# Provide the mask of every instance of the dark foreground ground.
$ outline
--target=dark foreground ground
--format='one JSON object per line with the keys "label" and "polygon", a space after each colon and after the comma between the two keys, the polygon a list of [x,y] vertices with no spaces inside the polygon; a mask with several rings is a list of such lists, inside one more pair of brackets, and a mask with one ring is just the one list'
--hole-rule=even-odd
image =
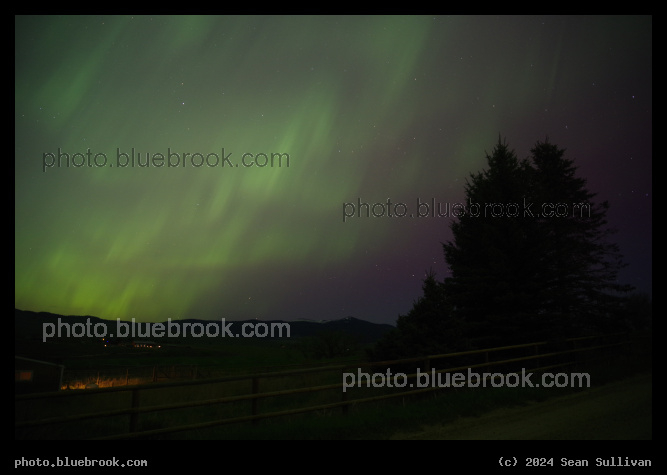
{"label": "dark foreground ground", "polygon": [[445,425],[431,425],[416,433],[397,433],[392,439],[479,440],[652,440],[652,374],[642,374],[578,393],[520,407],[498,409],[479,417],[466,417]]}

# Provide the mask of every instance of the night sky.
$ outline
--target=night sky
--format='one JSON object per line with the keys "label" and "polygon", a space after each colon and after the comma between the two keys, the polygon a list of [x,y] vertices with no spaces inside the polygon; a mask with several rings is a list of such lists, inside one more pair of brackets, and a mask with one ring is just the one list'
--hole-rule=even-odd
{"label": "night sky", "polygon": [[[165,321],[169,318],[238,319],[336,319],[348,316],[393,324],[420,296],[424,273],[431,267],[439,280],[448,276],[441,243],[451,239],[450,217],[416,217],[418,202],[463,203],[466,177],[486,167],[486,156],[502,136],[521,159],[546,136],[574,160],[589,189],[610,202],[609,221],[628,267],[620,273],[620,281],[652,293],[652,17],[355,16],[351,17],[75,17],[15,17],[15,308],[139,321]],[[357,213],[358,203],[366,203],[380,218]],[[407,212],[405,217],[385,216],[389,199],[392,211]]]}

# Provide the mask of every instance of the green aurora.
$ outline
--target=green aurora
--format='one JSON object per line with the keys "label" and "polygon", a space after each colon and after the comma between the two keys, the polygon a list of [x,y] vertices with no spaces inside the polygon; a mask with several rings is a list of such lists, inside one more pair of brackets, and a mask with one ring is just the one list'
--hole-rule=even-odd
{"label": "green aurora", "polygon": [[[15,308],[151,322],[184,316],[199,318],[340,318],[350,314],[370,320],[392,322],[418,298],[424,270],[433,267],[446,276],[440,242],[449,239],[448,219],[342,218],[343,203],[407,203],[413,212],[416,200],[461,201],[466,176],[485,167],[485,156],[501,133],[521,156],[544,136],[577,154],[594,191],[641,189],[642,205],[650,199],[651,138],[650,18],[450,17],[414,16],[297,17],[61,17],[15,17]],[[645,131],[608,130],[611,104],[595,109],[609,95],[627,96],[638,94],[634,114],[641,118]],[[604,159],[589,152],[588,140],[604,140],[614,133],[626,148],[611,158],[615,174],[596,179],[593,172]],[[649,248],[634,261],[647,280],[633,283],[650,287],[650,213],[639,225],[648,229],[638,246]],[[619,87],[603,83],[627,65],[626,60],[636,62]],[[135,155],[135,163],[119,167],[119,154]],[[632,115],[621,120],[634,124]]]}

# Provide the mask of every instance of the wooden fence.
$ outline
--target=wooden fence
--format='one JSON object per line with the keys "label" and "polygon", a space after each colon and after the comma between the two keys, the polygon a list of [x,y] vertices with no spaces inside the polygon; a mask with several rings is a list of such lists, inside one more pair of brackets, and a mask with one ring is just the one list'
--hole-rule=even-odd
{"label": "wooden fence", "polygon": [[[368,390],[362,391],[348,387],[344,392],[344,374],[365,372],[372,376],[374,383],[383,379],[375,377],[391,368],[419,368],[421,374],[438,375],[471,370],[485,376],[482,382],[516,369],[519,364],[535,373],[576,365],[591,360],[590,355],[595,354],[608,358],[610,353],[617,354],[631,342],[626,334],[603,335],[563,340],[554,350],[553,342],[541,342],[381,362],[360,362],[284,371],[278,371],[174,382],[160,382],[142,385],[31,394],[15,396],[15,432],[17,438],[33,438],[29,431],[39,428],[121,416],[129,418],[129,425],[118,433],[102,435],[87,433],[98,439],[126,439],[155,437],[178,432],[209,428],[229,424],[248,422],[256,423],[263,419],[341,408],[345,414],[350,406],[400,397],[404,398],[433,391],[443,391],[436,385],[414,389],[414,383],[392,391],[375,391],[371,397]],[[140,423],[142,416],[151,413],[198,408],[231,403],[245,403],[249,414],[146,430]],[[129,401],[125,398],[125,407],[88,413],[34,418],[29,409],[20,406],[37,402],[41,405],[63,398],[72,401],[97,395],[110,395],[116,393],[130,394]],[[239,383],[250,384],[250,391],[242,394],[205,399],[163,404],[142,404],[142,399],[153,391],[173,391],[195,386],[214,386],[228,383]],[[281,410],[262,412],[260,402],[283,396],[294,398],[300,395],[337,391],[336,401],[320,404],[312,404]],[[270,379],[285,378],[298,383],[308,375],[325,375],[337,382],[267,391],[260,390]],[[417,378],[418,373],[405,374],[405,381]],[[495,367],[494,376],[481,370]],[[41,437],[51,438],[47,429],[43,429]],[[69,406],[87,407],[86,404],[73,402]],[[366,388],[372,385],[366,379]]]}

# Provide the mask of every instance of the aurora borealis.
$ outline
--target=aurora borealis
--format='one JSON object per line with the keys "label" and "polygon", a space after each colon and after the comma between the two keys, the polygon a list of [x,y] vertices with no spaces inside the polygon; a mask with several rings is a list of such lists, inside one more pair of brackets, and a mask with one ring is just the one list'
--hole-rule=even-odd
{"label": "aurora borealis", "polygon": [[[610,202],[609,224],[619,231],[614,237],[629,266],[620,273],[622,281],[651,294],[652,228],[652,17],[331,16],[153,17],[152,16],[15,17],[15,307],[19,309],[142,321],[162,321],[179,317],[211,319],[334,319],[349,316],[392,324],[420,296],[423,273],[431,267],[440,279],[447,275],[441,243],[450,239],[449,218],[354,217],[343,220],[344,203],[403,203],[414,213],[418,202],[461,203],[467,176],[484,168],[486,155],[502,135],[522,159],[536,142],[547,137],[574,159],[589,189]],[[178,166],[169,166],[169,153],[178,154]],[[134,153],[136,162],[119,167]]]}

